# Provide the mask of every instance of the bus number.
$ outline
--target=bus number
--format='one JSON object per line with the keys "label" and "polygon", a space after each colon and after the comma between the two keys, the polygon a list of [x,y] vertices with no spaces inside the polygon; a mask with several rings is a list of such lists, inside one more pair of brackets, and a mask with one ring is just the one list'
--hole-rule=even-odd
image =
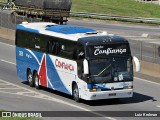
{"label": "bus number", "polygon": [[31,58],[33,57],[29,54],[26,54],[26,57],[30,59]]}
{"label": "bus number", "polygon": [[23,56],[23,51],[19,51],[19,56]]}

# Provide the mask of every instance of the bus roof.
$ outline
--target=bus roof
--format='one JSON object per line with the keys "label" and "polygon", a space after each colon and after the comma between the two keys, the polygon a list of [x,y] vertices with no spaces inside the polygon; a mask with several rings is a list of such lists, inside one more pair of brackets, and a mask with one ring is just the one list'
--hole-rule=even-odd
{"label": "bus roof", "polygon": [[[17,25],[16,29],[18,30],[22,30],[26,31],[31,32],[42,34],[56,37],[61,38],[62,38],[74,41],[79,41],[83,43],[90,42],[91,42],[91,38],[92,38],[94,42],[98,41],[101,38],[111,40],[111,37],[114,42],[120,41],[118,42],[127,41],[124,38],[112,35],[107,34],[107,32],[99,32],[93,29],[76,26],[70,25],[60,25],[53,23],[46,22],[42,22],[32,23],[24,22],[21,24]],[[99,39],[97,39],[98,37]]]}

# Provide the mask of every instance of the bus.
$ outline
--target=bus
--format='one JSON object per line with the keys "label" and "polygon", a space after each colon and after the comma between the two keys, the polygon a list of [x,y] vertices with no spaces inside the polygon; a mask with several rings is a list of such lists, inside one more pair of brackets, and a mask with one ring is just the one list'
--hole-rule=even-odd
{"label": "bus", "polygon": [[78,102],[82,99],[88,100],[111,99],[133,97],[133,81],[134,77],[133,70],[133,61],[135,61],[136,72],[140,70],[140,63],[138,58],[131,56],[130,46],[128,40],[122,37],[114,35],[107,34],[107,32],[102,31],[98,31],[93,29],[70,25],[60,25],[52,23],[47,22],[43,22],[33,23],[23,22],[22,24],[18,24],[16,28],[16,38],[15,42],[16,48],[16,63],[17,75],[24,81],[28,81],[29,85],[38,89],[42,86],[71,95],[72,95],[74,100]]}

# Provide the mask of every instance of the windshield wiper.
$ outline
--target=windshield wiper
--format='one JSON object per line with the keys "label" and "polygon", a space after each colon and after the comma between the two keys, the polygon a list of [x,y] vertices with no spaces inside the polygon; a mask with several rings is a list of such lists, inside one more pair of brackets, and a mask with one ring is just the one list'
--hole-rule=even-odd
{"label": "windshield wiper", "polygon": [[101,71],[100,70],[99,74],[95,75],[92,76],[97,77],[99,76],[112,65],[110,63],[110,65],[106,67]]}

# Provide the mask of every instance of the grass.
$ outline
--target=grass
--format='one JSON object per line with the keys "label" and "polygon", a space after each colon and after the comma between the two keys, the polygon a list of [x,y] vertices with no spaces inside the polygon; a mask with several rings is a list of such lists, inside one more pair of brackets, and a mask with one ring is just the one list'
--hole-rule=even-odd
{"label": "grass", "polygon": [[72,0],[72,11],[75,12],[87,12],[96,13],[107,14],[114,15],[127,16],[138,17],[155,18],[160,18],[160,5],[152,4],[148,4],[137,2],[134,0]]}
{"label": "grass", "polygon": [[[106,14],[115,15],[126,16],[137,17],[154,18],[160,18],[160,5],[152,4],[147,4],[139,2],[137,2],[134,0],[72,0],[72,11],[75,12],[86,12],[97,13]],[[0,0],[0,2],[5,2],[8,0]]]}

